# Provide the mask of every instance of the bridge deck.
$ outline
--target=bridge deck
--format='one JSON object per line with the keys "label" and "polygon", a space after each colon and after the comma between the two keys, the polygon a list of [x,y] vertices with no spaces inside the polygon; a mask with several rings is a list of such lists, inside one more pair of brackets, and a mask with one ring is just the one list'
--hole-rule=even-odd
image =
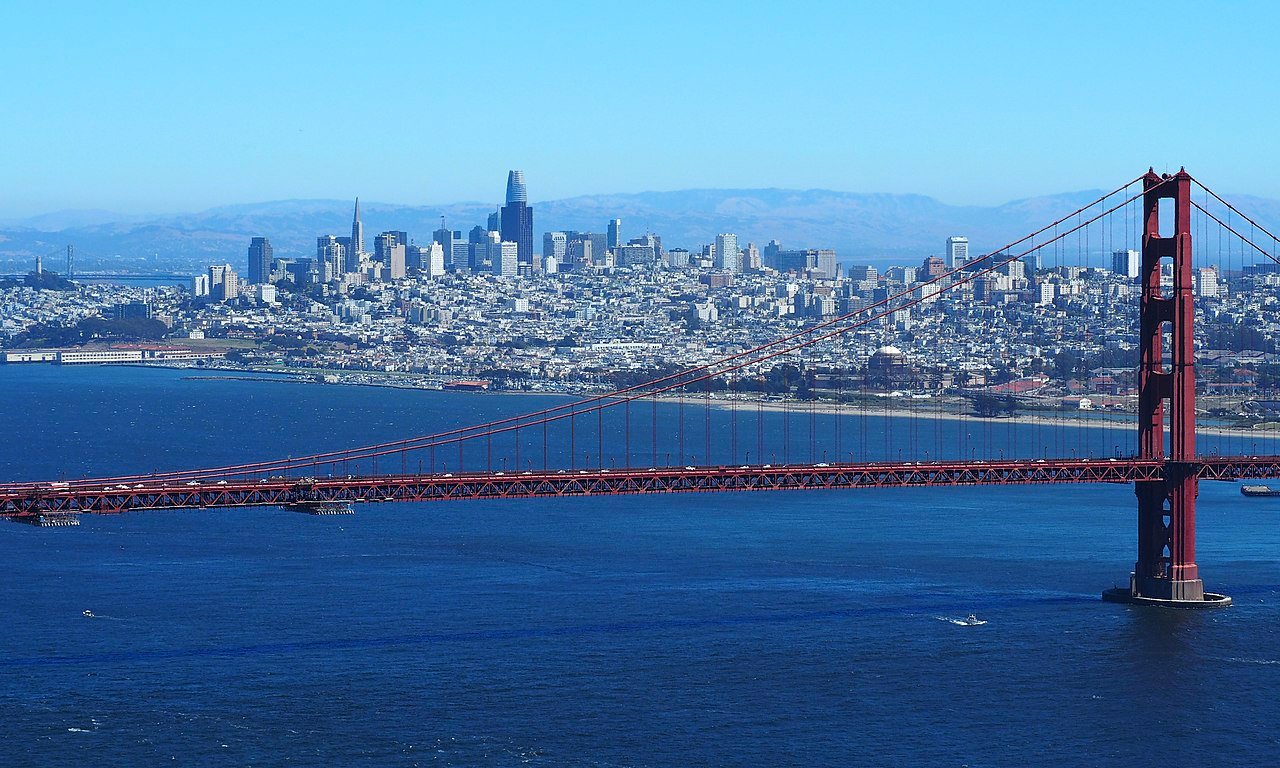
{"label": "bridge deck", "polygon": [[[629,469],[448,473],[405,475],[204,480],[180,483],[136,481],[129,484],[86,481],[74,483],[34,483],[0,486],[0,517],[18,518],[85,513],[110,514],[128,511],[371,502],[738,491],[1079,483],[1124,483],[1165,478],[1166,461],[1130,459],[1039,459],[991,461],[808,464],[780,466],[758,465]],[[1208,481],[1280,477],[1280,456],[1207,457],[1193,464],[1199,477]]]}

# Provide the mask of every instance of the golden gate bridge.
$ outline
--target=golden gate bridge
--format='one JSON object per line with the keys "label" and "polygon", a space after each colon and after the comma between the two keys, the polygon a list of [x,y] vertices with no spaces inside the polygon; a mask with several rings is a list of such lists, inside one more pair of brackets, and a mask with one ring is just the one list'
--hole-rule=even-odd
{"label": "golden gate bridge", "polygon": [[[81,479],[0,484],[0,516],[37,525],[71,524],[80,514],[114,514],[130,511],[275,506],[318,512],[353,503],[739,491],[1081,483],[1133,483],[1137,498],[1138,552],[1129,587],[1103,593],[1108,600],[1180,607],[1225,607],[1231,598],[1205,591],[1195,558],[1195,508],[1199,481],[1280,477],[1280,455],[1258,455],[1258,450],[1196,450],[1195,298],[1193,292],[1193,232],[1198,227],[1203,240],[1216,223],[1221,260],[1223,237],[1278,264],[1275,235],[1183,170],[1175,174],[1146,173],[1020,239],[964,265],[958,265],[866,305],[763,344],[629,386],[515,416],[390,442],[243,464]],[[884,325],[890,318],[981,280],[1010,264],[1047,251],[1064,252],[1071,238],[1085,251],[1090,233],[1105,245],[1107,224],[1124,215],[1126,235],[1140,241],[1137,383],[1137,438],[1134,451],[1125,455],[1070,448],[1071,456],[1049,456],[1035,445],[978,458],[969,432],[955,445],[943,446],[938,430],[932,458],[912,426],[910,453],[895,460],[870,460],[863,444],[861,460],[842,450],[838,409],[831,434],[820,438],[816,410],[785,399],[780,427],[757,403],[754,415],[730,400],[728,421],[712,426],[710,382],[763,377],[766,362],[799,359],[850,334]],[[808,416],[808,459],[792,461],[792,415]],[[686,418],[686,403],[702,398],[704,419]],[[658,419],[659,404],[679,409]]]}

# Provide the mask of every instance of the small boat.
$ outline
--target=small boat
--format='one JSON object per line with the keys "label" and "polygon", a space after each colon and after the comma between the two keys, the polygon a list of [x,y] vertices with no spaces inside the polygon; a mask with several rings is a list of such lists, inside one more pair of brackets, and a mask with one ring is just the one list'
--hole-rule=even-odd
{"label": "small boat", "polygon": [[940,616],[934,617],[940,621],[959,626],[978,626],[987,624],[987,621],[979,619],[973,614],[969,614],[966,618],[962,619],[952,617]]}
{"label": "small boat", "polygon": [[83,616],[89,618],[94,618],[95,616],[91,610],[84,610],[83,612]]}
{"label": "small boat", "polygon": [[1280,496],[1280,490],[1266,485],[1242,485],[1240,490],[1243,496],[1257,497]]}

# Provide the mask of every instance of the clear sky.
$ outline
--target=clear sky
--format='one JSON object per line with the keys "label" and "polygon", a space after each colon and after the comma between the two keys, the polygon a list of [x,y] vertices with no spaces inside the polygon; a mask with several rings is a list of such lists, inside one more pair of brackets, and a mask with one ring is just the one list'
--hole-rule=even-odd
{"label": "clear sky", "polygon": [[1212,185],[1228,191],[1280,197],[1276,135],[1280,66],[1276,43],[1280,4],[1269,2],[751,2],[316,2],[6,2],[3,12],[0,219],[74,207],[135,213],[195,210],[221,204],[291,198],[350,198],[416,204],[502,198],[507,168],[524,169],[532,201],[592,193],[711,187],[817,187],[866,192],[920,192],[951,203],[993,203],[1045,193],[1112,186],[1146,169],[1174,170],[1181,164]]}

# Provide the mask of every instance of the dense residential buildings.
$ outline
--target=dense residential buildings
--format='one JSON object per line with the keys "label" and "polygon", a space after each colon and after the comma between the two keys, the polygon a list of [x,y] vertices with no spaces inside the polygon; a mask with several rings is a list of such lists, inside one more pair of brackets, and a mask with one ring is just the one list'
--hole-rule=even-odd
{"label": "dense residential buildings", "polygon": [[[521,275],[516,244],[494,232],[488,240],[497,247],[490,271],[446,270],[442,245],[430,243],[421,269],[399,280],[345,277],[303,289],[293,280],[244,287],[230,265],[213,265],[187,287],[146,288],[88,285],[68,294],[14,287],[0,292],[0,340],[11,347],[43,324],[73,324],[89,317],[155,319],[178,349],[196,339],[232,356],[217,365],[274,370],[280,368],[414,374],[426,386],[461,378],[549,391],[595,391],[609,386],[615,375],[638,375],[675,366],[696,366],[896,297],[931,297],[929,301],[899,309],[808,351],[778,359],[819,378],[836,372],[870,391],[902,390],[923,397],[962,397],[970,391],[1014,392],[1030,406],[1058,407],[1066,398],[1104,408],[1132,394],[1137,285],[1111,270],[1066,265],[1035,272],[1028,269],[950,275],[955,289],[933,296],[941,284],[927,285],[919,268],[849,265],[842,277],[771,270],[731,273],[710,264],[695,266],[676,247],[654,262]],[[1280,274],[1247,275],[1203,267],[1195,277],[1202,387],[1209,393],[1264,391],[1280,341]],[[1246,316],[1258,332],[1246,338],[1236,330]],[[768,373],[754,368],[731,374],[749,379]]]}

